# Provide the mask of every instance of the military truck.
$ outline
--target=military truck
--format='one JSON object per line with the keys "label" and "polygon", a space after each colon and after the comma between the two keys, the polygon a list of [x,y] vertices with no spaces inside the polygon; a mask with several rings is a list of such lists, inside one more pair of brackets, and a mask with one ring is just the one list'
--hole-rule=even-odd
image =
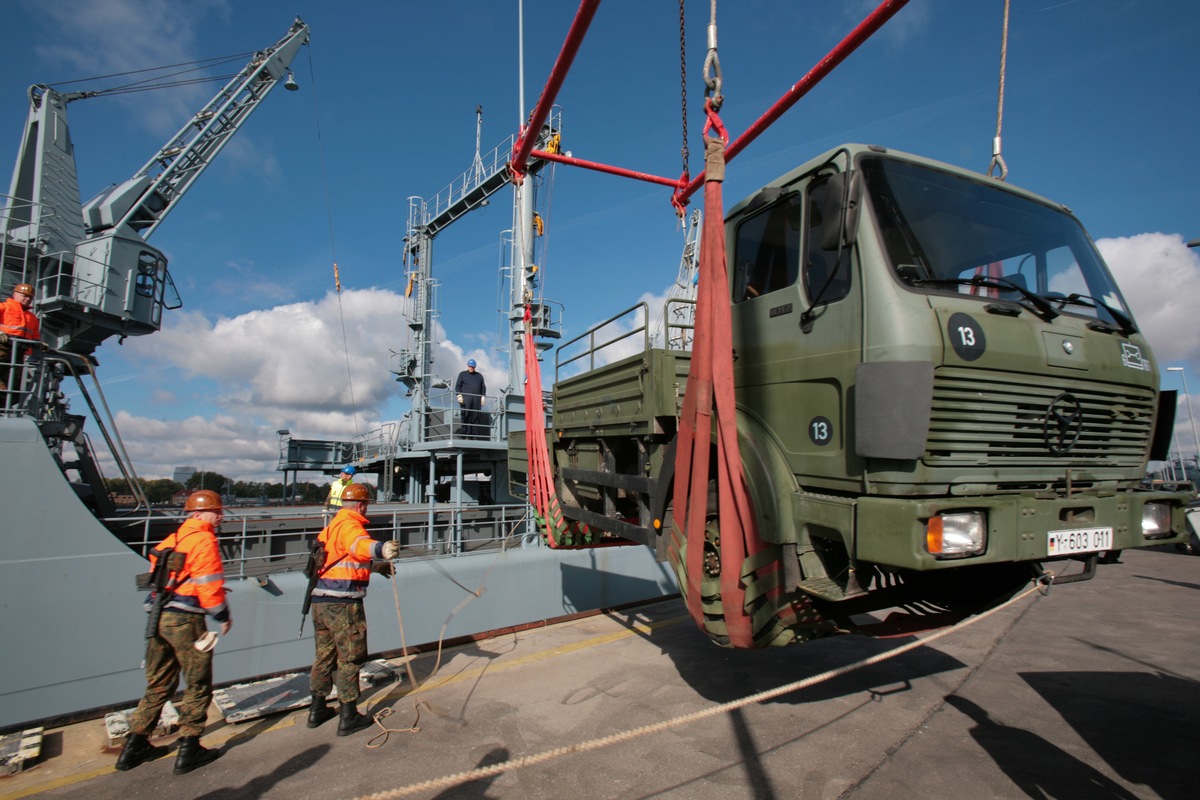
{"label": "military truck", "polygon": [[[758,530],[778,565],[769,584],[745,589],[756,645],[803,640],[833,630],[869,630],[891,608],[897,629],[933,627],[992,606],[1049,572],[1061,581],[1085,579],[1124,549],[1185,541],[1186,494],[1142,489],[1148,459],[1163,457],[1174,417],[1173,395],[1159,392],[1159,368],[1117,285],[1085,230],[1066,207],[987,176],[878,146],[848,144],[797,167],[730,209],[726,229],[739,445]],[[641,305],[614,316],[557,350],[549,443],[557,495],[572,529],[561,543],[578,546],[622,540],[647,545],[672,562],[682,588],[689,585],[672,507],[675,445],[690,356],[685,318],[672,303],[665,334],[651,336],[652,309]],[[710,495],[703,594],[719,595],[719,515]],[[719,644],[728,642],[718,613],[702,625]],[[523,469],[524,453],[513,452],[514,468]]]}

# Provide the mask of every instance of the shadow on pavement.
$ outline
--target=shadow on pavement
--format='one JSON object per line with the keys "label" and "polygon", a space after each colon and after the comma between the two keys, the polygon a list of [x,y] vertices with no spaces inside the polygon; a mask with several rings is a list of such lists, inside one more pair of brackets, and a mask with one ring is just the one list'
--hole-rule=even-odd
{"label": "shadow on pavement", "polygon": [[1100,758],[1127,782],[1148,786],[1165,800],[1196,797],[1200,774],[1200,764],[1196,752],[1200,683],[1161,673],[1137,672],[1069,672],[1022,673],[1021,677],[1052,706]]}

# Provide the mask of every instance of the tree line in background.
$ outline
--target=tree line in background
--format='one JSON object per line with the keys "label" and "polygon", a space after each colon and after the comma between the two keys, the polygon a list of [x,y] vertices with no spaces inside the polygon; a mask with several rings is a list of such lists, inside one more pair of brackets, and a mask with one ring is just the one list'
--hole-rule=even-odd
{"label": "tree line in background", "polygon": [[[180,492],[207,489],[219,492],[228,502],[235,503],[239,501],[247,503],[278,504],[283,502],[285,485],[279,482],[261,481],[234,481],[219,473],[208,471],[197,471],[184,484],[170,479],[137,479],[148,501],[152,504],[170,504]],[[301,503],[322,503],[329,492],[329,483],[296,482],[286,486],[288,502]],[[132,494],[131,488],[124,478],[109,478],[104,480],[109,494],[118,498]]]}

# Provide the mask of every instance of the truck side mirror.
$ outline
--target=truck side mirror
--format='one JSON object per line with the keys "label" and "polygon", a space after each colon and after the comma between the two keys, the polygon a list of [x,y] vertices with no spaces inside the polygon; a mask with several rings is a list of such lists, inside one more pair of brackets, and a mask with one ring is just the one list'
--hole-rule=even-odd
{"label": "truck side mirror", "polygon": [[844,173],[838,173],[831,176],[826,185],[826,196],[822,210],[822,217],[825,223],[822,227],[820,247],[828,251],[838,250],[839,246],[848,247],[855,241],[857,231],[861,198],[861,179],[859,170],[851,170]]}

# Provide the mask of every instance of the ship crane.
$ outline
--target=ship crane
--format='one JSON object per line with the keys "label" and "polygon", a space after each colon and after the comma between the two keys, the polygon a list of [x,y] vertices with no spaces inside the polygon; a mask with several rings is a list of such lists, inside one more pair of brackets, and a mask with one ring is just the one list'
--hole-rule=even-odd
{"label": "ship crane", "polygon": [[106,189],[85,204],[81,204],[74,154],[67,123],[66,104],[97,95],[93,92],[60,93],[47,86],[31,86],[29,114],[3,217],[4,287],[20,282],[34,283],[45,345],[63,353],[89,357],[107,337],[150,334],[160,329],[162,310],[179,306],[164,254],[145,242],[272,89],[285,79],[287,88],[296,88],[289,67],[300,47],[309,41],[309,27],[297,17],[286,34],[273,45],[261,51],[130,178]]}
{"label": "ship crane", "polygon": [[[44,84],[30,87],[27,121],[9,191],[0,214],[0,289],[5,293],[21,282],[35,287],[35,307],[41,319],[41,342],[45,349],[25,371],[23,388],[0,396],[0,416],[32,416],[49,443],[60,450],[57,461],[63,472],[77,471],[98,514],[107,515],[113,511],[80,414],[71,414],[60,384],[69,375],[73,376],[122,474],[142,506],[148,505],[110,416],[107,426],[82,377],[94,373],[94,350],[110,336],[146,335],[160,329],[163,309],[181,306],[163,254],[146,241],[246,120],[278,83],[297,89],[289,68],[300,47],[309,41],[309,27],[297,17],[282,39],[260,51],[131,178],[106,189],[86,204],[81,203],[74,150],[66,115],[67,104],[106,92],[59,92]],[[96,390],[106,416],[107,407],[96,381]],[[74,446],[75,456],[65,455],[66,444]]]}

